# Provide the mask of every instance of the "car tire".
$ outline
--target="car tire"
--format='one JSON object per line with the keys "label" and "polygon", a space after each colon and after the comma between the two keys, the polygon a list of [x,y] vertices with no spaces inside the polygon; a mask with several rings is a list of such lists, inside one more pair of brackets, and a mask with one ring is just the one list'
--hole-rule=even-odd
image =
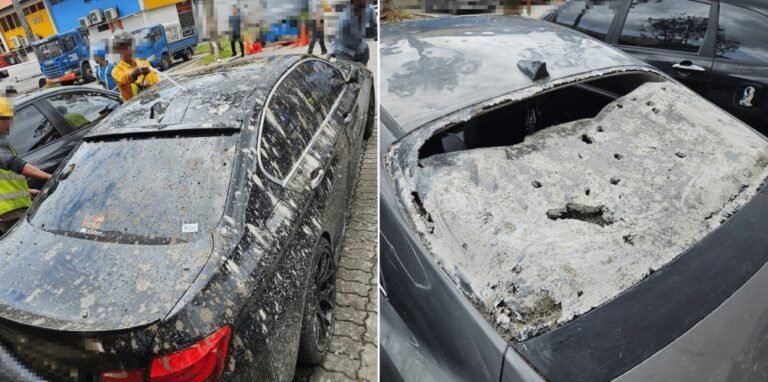
{"label": "car tire", "polygon": [[187,48],[184,53],[182,58],[185,62],[190,60],[193,55],[193,52],[191,48]]}
{"label": "car tire", "polygon": [[171,66],[171,60],[170,56],[166,53],[162,55],[160,65],[162,71],[164,71],[168,70]]}
{"label": "car tire", "polygon": [[41,78],[38,83],[39,88],[42,88],[46,86],[47,84],[47,80],[45,78]]}
{"label": "car tire", "polygon": [[92,68],[88,62],[83,62],[82,66],[81,67],[82,79],[84,83],[90,83],[96,80],[96,77],[94,76]]}
{"label": "car tire", "polygon": [[336,285],[336,260],[330,244],[324,237],[316,247],[313,254],[313,271],[309,283],[303,317],[298,356],[299,362],[310,365],[317,365],[321,364],[328,350],[332,338],[335,319]]}
{"label": "car tire", "polygon": [[367,117],[366,124],[363,136],[364,140],[367,140],[372,137],[374,131],[375,125],[375,115],[376,117],[375,109],[376,105],[375,92],[375,88],[371,85],[371,94],[369,102],[369,108]]}

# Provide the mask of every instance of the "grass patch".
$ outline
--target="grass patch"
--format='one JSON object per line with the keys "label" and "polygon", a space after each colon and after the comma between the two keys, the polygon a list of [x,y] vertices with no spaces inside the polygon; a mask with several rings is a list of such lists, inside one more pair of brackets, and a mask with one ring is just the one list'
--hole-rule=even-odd
{"label": "grass patch", "polygon": [[[200,63],[202,65],[207,65],[215,62],[215,58],[211,50],[210,43],[206,42],[198,45],[197,50],[198,53],[206,53],[208,54],[201,58]],[[227,58],[232,57],[232,53],[229,39],[224,40],[220,40],[220,51],[219,58],[223,60]]]}
{"label": "grass patch", "polygon": [[399,10],[398,13],[398,18],[401,20],[408,20],[413,19],[416,17],[406,10]]}

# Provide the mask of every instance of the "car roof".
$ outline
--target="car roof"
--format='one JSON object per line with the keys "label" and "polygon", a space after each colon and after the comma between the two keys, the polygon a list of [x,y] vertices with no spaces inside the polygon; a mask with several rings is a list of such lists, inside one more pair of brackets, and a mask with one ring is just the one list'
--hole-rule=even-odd
{"label": "car roof", "polygon": [[[514,16],[482,15],[432,19],[382,25],[381,31],[382,105],[403,129],[410,130],[424,123],[479,102],[537,84],[585,73],[625,66],[649,66],[634,58],[593,38],[548,22]],[[534,82],[517,68],[517,60],[537,60],[545,62],[550,76],[545,80]]]}
{"label": "car roof", "polygon": [[275,83],[290,67],[306,56],[300,55],[283,55],[254,59],[242,59],[230,65],[217,65],[186,75],[172,78],[178,85],[162,77],[159,84],[142,93],[111,114],[95,127],[90,136],[124,134],[162,130],[179,130],[221,128],[242,128],[242,119],[258,104],[263,104]]}

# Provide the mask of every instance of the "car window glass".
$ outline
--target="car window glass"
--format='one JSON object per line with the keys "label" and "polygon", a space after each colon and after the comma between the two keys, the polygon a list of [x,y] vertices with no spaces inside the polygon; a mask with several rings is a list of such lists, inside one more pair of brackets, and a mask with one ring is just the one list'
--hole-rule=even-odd
{"label": "car window glass", "polygon": [[51,123],[34,105],[29,105],[17,111],[14,116],[9,136],[9,140],[17,152],[18,155],[22,155],[57,139],[61,136]]}
{"label": "car window glass", "polygon": [[154,43],[158,41],[161,37],[162,35],[161,31],[159,27],[156,27],[152,29],[151,40],[152,43]]}
{"label": "car window glass", "polygon": [[67,36],[63,38],[62,43],[63,41],[64,51],[66,52],[70,51],[74,49],[76,45],[73,36]]}
{"label": "car window glass", "polygon": [[618,7],[621,5],[619,1],[585,1],[581,0],[568,3],[560,9],[559,9],[553,21],[559,24],[572,28],[599,39],[604,40]]}
{"label": "car window glass", "polygon": [[223,216],[237,142],[239,135],[183,137],[140,139],[124,139],[116,141],[83,142],[65,165],[73,169],[66,180],[54,179],[51,192],[45,195],[31,215],[30,222],[41,229],[101,241],[147,244],[165,244],[182,241],[190,241],[212,232]]}
{"label": "car window glass", "polygon": [[719,23],[715,53],[717,57],[743,61],[764,63],[768,57],[768,33],[755,33],[764,29],[768,24],[768,18],[752,11],[729,4],[721,3],[720,8]]}
{"label": "car window glass", "polygon": [[305,75],[312,70],[304,65],[300,65],[287,76],[278,86],[267,108],[263,127],[261,132],[260,149],[260,159],[265,171],[270,175],[281,180],[285,179],[298,161],[322,123],[325,115],[315,106],[319,101],[314,97],[318,96],[307,90]]}
{"label": "car window glass", "polygon": [[710,6],[709,2],[687,0],[685,1],[663,1],[641,2],[633,1],[622,30],[619,40],[619,44],[688,52],[697,52],[704,43],[709,18]]}
{"label": "car window glass", "polygon": [[84,92],[80,93],[70,92],[50,96],[47,100],[75,129],[79,128],[86,127],[102,119],[119,106],[118,101],[98,93],[94,92]]}
{"label": "car window glass", "polygon": [[321,112],[324,117],[328,115],[343,89],[344,81],[339,71],[327,63],[317,60],[311,60],[302,65],[306,73],[303,79],[312,98],[318,101],[314,105],[317,110]]}

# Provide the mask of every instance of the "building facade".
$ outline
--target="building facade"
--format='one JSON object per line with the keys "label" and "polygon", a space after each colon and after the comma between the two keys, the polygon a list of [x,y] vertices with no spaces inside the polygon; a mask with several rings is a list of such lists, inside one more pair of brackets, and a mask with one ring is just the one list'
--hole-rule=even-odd
{"label": "building facade", "polygon": [[[111,39],[114,34],[124,30],[129,32],[153,24],[179,22],[184,30],[194,34],[195,26],[195,18],[191,0],[21,0],[22,11],[37,39],[43,39],[56,34],[82,28],[87,29],[92,42]],[[32,39],[27,36],[11,0],[0,0],[0,52],[15,51],[24,46],[28,46]]]}
{"label": "building facade", "polygon": [[[0,36],[2,36],[2,45],[0,45],[0,51],[5,52],[15,50],[29,45],[30,39],[22,26],[19,16],[15,11],[11,0],[2,0],[0,3]],[[47,0],[36,0],[34,1],[23,1],[20,3],[25,18],[36,38],[40,39],[48,37],[57,33],[57,29],[51,17]]]}

